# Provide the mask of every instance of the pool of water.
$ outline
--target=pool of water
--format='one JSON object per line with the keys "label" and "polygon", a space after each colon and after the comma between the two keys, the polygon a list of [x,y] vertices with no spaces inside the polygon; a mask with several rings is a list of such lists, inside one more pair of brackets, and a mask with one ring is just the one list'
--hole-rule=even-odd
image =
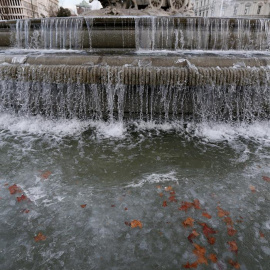
{"label": "pool of water", "polygon": [[[23,117],[2,113],[0,119],[0,269],[68,269],[184,269],[192,265],[198,269],[270,269],[270,209],[270,155],[270,124],[267,120],[251,124],[211,123],[192,123],[170,122],[163,124],[131,121],[110,123],[99,121],[59,120],[47,120],[41,117]],[[213,253],[217,259],[215,263],[210,258]],[[35,238],[40,233],[45,237]]]}

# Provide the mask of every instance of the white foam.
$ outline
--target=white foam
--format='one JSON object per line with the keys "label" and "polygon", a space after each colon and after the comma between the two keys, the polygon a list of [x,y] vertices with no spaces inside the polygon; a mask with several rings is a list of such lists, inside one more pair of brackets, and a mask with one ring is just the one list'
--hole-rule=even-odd
{"label": "white foam", "polygon": [[125,124],[122,122],[115,122],[111,123],[102,121],[92,121],[90,124],[90,126],[96,129],[96,133],[98,137],[103,138],[124,138],[127,130]]}
{"label": "white foam", "polygon": [[40,116],[18,116],[10,114],[2,113],[0,116],[0,129],[7,130],[14,134],[21,133],[28,133],[40,135],[47,134],[62,136],[74,136],[82,133],[89,125],[89,121],[81,121],[74,119],[68,120],[64,119],[58,120],[49,120],[44,118]]}
{"label": "white foam", "polygon": [[129,187],[141,187],[146,184],[153,184],[169,182],[178,182],[178,180],[176,177],[176,172],[174,171],[172,171],[166,174],[154,174],[156,173],[147,176],[143,179],[137,182],[134,182],[126,186]]}
{"label": "white foam", "polygon": [[146,122],[144,121],[140,121],[138,122],[134,122],[134,124],[137,130],[140,131],[155,130],[167,132],[165,131],[173,131],[171,130],[178,131],[183,131],[183,124],[181,121],[177,121],[161,123],[157,123],[154,121],[150,121]]}
{"label": "white foam", "polygon": [[213,123],[205,123],[197,124],[195,128],[195,136],[214,142],[221,141],[230,141],[242,138],[250,140],[254,140],[261,143],[265,143],[270,145],[270,121],[259,121],[250,124],[244,123],[237,124]]}

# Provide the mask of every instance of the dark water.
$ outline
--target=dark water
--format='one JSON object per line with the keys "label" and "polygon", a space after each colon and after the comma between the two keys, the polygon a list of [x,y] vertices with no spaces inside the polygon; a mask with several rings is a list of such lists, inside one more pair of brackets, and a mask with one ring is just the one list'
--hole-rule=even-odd
{"label": "dark water", "polygon": [[[268,121],[240,125],[211,123],[192,124],[184,125],[180,122],[173,122],[160,125],[148,122],[107,123],[102,122],[71,120],[46,120],[40,117],[20,117],[9,114],[2,113],[0,117],[0,255],[1,269],[173,269],[184,269],[183,265],[197,261],[197,257],[192,252],[195,248],[187,238],[194,229],[200,234],[192,241],[206,249],[205,257],[216,253],[218,263],[199,264],[197,269],[234,269],[229,263],[230,259],[239,263],[242,269],[270,269],[269,257],[270,221],[269,215],[270,197],[270,183],[261,178],[270,175],[269,163],[270,143],[270,126]],[[238,230],[234,236],[228,236],[226,220],[218,215],[218,206],[229,212],[233,229]],[[214,245],[209,244],[199,223],[205,223],[217,232],[210,237],[215,237],[216,241]],[[193,202],[199,200],[201,209],[190,208],[187,212],[179,210],[183,201]],[[11,195],[8,188],[14,184],[22,188],[22,193]],[[185,228],[181,223],[189,217],[194,218],[194,226]],[[237,241],[238,253],[230,251],[228,241]],[[142,228],[128,226],[132,220],[139,220],[142,224]],[[46,236],[46,240],[35,242],[34,238],[40,232]],[[18,202],[16,198],[23,194],[29,199]],[[205,211],[213,217],[209,220],[201,214]],[[164,201],[168,202],[167,207],[163,207]],[[251,185],[257,192],[251,192]],[[166,191],[166,187],[171,187],[171,191]]]}

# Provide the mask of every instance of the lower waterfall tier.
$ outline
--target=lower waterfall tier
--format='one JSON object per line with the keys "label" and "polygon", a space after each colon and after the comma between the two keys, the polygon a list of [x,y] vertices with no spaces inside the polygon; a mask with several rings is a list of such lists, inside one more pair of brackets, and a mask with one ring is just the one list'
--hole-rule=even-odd
{"label": "lower waterfall tier", "polygon": [[[91,57],[83,56],[87,62],[81,65],[76,65],[76,58],[73,65],[62,64],[68,60],[64,57],[51,57],[52,63],[46,58],[19,56],[11,57],[5,56],[5,62],[0,67],[0,102],[1,110],[12,110],[20,114],[41,114],[49,117],[107,119],[117,119],[121,121],[125,118],[165,121],[172,119],[184,120],[189,119],[221,121],[225,120],[241,120],[248,121],[269,118],[270,95],[269,80],[270,70],[267,64],[267,59],[223,58],[208,58],[198,57],[191,58],[167,57],[146,58],[138,57],[121,58],[113,57]],[[214,66],[215,62],[223,63],[219,66]],[[5,63],[9,59],[11,63]],[[209,60],[206,65],[205,60]],[[54,64],[58,61],[58,65]]]}

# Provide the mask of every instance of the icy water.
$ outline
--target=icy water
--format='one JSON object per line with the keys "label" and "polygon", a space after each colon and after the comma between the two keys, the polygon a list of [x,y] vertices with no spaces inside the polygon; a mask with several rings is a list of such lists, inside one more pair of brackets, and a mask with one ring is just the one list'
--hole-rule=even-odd
{"label": "icy water", "polygon": [[[174,122],[159,125],[154,123],[136,122],[115,123],[111,124],[100,121],[58,120],[46,120],[40,117],[21,117],[10,114],[0,113],[0,260],[1,270],[57,269],[182,269],[192,266],[198,269],[270,269],[270,217],[269,213],[270,201],[270,158],[270,124],[266,121],[249,124],[188,123]],[[45,237],[35,238],[40,233]]]}

